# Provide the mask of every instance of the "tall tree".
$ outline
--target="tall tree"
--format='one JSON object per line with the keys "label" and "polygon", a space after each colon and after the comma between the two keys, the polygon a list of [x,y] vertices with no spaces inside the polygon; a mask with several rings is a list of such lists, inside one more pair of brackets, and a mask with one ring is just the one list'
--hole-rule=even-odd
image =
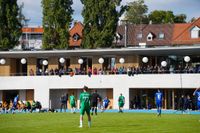
{"label": "tall tree", "polygon": [[149,14],[149,20],[151,20],[154,24],[158,24],[173,23],[185,23],[186,21],[186,16],[185,14],[175,15],[174,14],[172,11],[156,10],[152,12]]}
{"label": "tall tree", "polygon": [[43,48],[48,49],[52,49],[54,48],[59,49],[63,49],[68,47],[69,41],[69,36],[70,38],[69,31],[70,25],[72,21],[72,18],[73,10],[71,6],[72,6],[73,2],[72,0],[42,0],[43,14],[43,26],[44,30],[43,39]]}
{"label": "tall tree", "polygon": [[138,0],[136,1],[135,1],[128,3],[128,9],[125,15],[125,18],[130,22],[134,24],[141,24],[148,23],[148,18],[146,14],[148,10],[148,8],[146,4],[145,6],[144,0]]}
{"label": "tall tree", "polygon": [[0,0],[0,50],[4,50],[11,49],[18,44],[19,39],[21,35],[21,28],[22,28],[19,17],[19,8],[17,4],[17,0]]}
{"label": "tall tree", "polygon": [[164,23],[162,24],[167,23],[174,23],[174,17],[175,17],[172,11],[157,10],[154,11],[149,14],[149,19],[155,24],[159,24]]}
{"label": "tall tree", "polygon": [[[81,1],[84,6],[82,13],[82,15],[84,19],[84,29],[83,33],[84,39],[83,37],[83,42],[82,46],[85,48],[93,48],[106,47],[110,47],[114,38],[116,30],[119,17],[122,15],[126,8],[125,6],[121,6],[120,5],[121,1],[122,0],[81,0]],[[119,10],[115,9],[119,6],[120,6]]]}
{"label": "tall tree", "polygon": [[188,17],[184,14],[179,14],[181,15],[175,15],[174,20],[175,23],[186,23],[186,18]]}

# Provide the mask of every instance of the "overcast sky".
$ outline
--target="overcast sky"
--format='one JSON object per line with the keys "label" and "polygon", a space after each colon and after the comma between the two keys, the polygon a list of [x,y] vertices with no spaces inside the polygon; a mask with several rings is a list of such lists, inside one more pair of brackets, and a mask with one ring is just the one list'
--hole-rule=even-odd
{"label": "overcast sky", "polygon": [[[200,0],[145,0],[145,3],[148,7],[150,12],[154,10],[169,10],[173,11],[175,15],[178,14],[182,14],[182,13],[187,15],[187,20],[189,20],[193,17],[200,17]],[[23,12],[26,17],[30,19],[29,25],[42,25],[42,15],[41,0],[18,0],[18,2],[19,4],[23,2],[24,3],[24,7]],[[73,16],[73,18],[74,20],[83,21],[83,19],[81,15],[82,8],[83,6],[80,1],[81,0],[73,0],[73,9],[75,10]],[[122,0],[122,4],[127,4],[128,2],[135,1],[133,0]]]}

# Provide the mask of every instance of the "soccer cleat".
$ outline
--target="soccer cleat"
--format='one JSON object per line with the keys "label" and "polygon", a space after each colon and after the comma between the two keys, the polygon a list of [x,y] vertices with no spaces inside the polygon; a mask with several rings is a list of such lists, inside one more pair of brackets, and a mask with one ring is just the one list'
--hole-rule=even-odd
{"label": "soccer cleat", "polygon": [[84,127],[80,125],[79,128],[80,128]]}

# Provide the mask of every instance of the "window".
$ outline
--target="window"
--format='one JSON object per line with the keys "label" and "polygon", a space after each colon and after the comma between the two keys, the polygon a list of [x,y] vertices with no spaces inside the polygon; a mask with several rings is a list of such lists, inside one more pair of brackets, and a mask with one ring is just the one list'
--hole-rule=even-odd
{"label": "window", "polygon": [[142,33],[138,33],[140,34],[137,34],[137,39],[142,39]]}
{"label": "window", "polygon": [[77,33],[76,32],[73,36],[73,40],[76,41],[78,41],[80,38],[79,34]]}
{"label": "window", "polygon": [[153,34],[151,33],[150,32],[147,36],[147,41],[152,41],[153,39]]}
{"label": "window", "polygon": [[117,33],[116,32],[114,39],[113,43],[114,42],[119,43],[122,39],[123,38],[121,34]]}
{"label": "window", "polygon": [[164,39],[165,35],[164,37],[164,33],[159,33],[159,39]]}
{"label": "window", "polygon": [[192,28],[191,31],[191,38],[199,38],[200,36],[200,28],[196,26]]}

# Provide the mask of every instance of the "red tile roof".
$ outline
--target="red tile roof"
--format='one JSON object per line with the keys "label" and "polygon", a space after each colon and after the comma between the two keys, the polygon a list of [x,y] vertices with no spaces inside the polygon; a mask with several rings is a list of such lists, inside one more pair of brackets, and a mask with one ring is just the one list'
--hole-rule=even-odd
{"label": "red tile roof", "polygon": [[26,27],[28,28],[24,27],[26,28],[22,28],[22,32],[24,33],[28,32],[29,33],[43,33],[44,31],[42,27]]}
{"label": "red tile roof", "polygon": [[172,43],[175,44],[181,45],[182,44],[192,45],[193,44],[199,44],[200,42],[200,38],[191,38],[191,29],[196,26],[200,27],[200,18],[198,18],[198,19],[191,23],[178,24],[174,24],[173,36]]}
{"label": "red tile roof", "polygon": [[[146,43],[146,45],[151,45],[149,46],[156,45],[171,45],[172,39],[173,25],[171,24],[150,24],[148,25],[144,24],[138,25],[128,24],[128,38],[127,44],[130,46],[138,46],[140,42],[141,43]],[[116,45],[118,46],[123,46],[125,41],[124,38],[125,38],[124,35],[124,25],[120,25],[122,26],[118,26],[117,30],[117,34],[118,33],[123,36],[122,40]],[[149,33],[151,33],[155,36],[154,37],[152,41],[147,41],[147,37]],[[164,34],[164,38],[163,39],[159,39],[159,34],[162,33]],[[141,39],[137,38],[138,33],[139,34],[142,34],[142,38]]]}

